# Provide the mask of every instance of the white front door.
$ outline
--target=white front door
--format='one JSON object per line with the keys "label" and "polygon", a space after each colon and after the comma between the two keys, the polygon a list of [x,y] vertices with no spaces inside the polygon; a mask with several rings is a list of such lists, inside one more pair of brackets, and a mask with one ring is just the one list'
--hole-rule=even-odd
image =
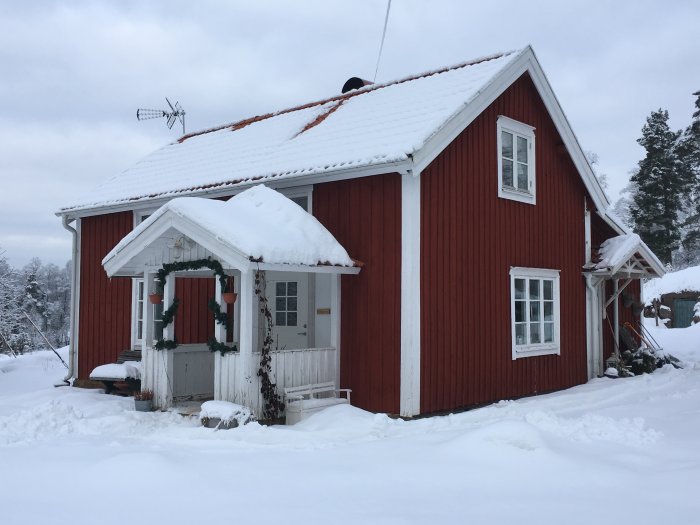
{"label": "white front door", "polygon": [[275,272],[268,271],[266,287],[267,297],[273,321],[272,342],[272,349],[293,349],[308,348],[309,344],[308,300],[309,292],[308,285],[309,281],[307,273]]}

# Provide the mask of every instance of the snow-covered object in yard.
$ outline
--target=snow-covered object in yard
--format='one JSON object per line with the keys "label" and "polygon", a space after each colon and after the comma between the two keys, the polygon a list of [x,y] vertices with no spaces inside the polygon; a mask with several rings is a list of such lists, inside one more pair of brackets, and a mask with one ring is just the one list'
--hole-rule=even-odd
{"label": "snow-covered object in yard", "polygon": [[92,379],[108,378],[113,379],[141,379],[141,361],[129,361],[121,364],[117,363],[112,363],[98,366],[91,372],[90,377]]}
{"label": "snow-covered object in yard", "polygon": [[243,425],[254,420],[252,413],[249,408],[243,406],[232,402],[217,400],[209,401],[202,404],[200,414],[200,421],[205,422],[213,420],[220,422],[218,424],[226,428]]}
{"label": "snow-covered object in yard", "polygon": [[73,205],[65,207],[61,211],[78,210],[124,202],[172,196],[272,179],[276,180],[406,161],[455,116],[474,100],[509,65],[531,49],[527,49],[494,55],[447,68],[384,84],[376,84],[329,99],[245,120],[214,129],[188,135],[150,154],[135,165],[84,195]]}
{"label": "snow-covered object in yard", "polygon": [[700,291],[700,266],[694,266],[679,271],[667,273],[663,277],[651,280],[644,285],[644,299],[649,304],[655,299],[660,299],[663,294]]}
{"label": "snow-covered object in yard", "polygon": [[250,260],[259,260],[272,264],[295,264],[311,266],[321,264],[352,267],[354,263],[344,248],[318,220],[298,205],[278,192],[262,185],[253,187],[225,201],[194,197],[179,197],[168,202],[121,240],[103,260],[103,265],[123,250],[161,217],[169,212],[194,224],[215,238],[219,242]]}
{"label": "snow-covered object in yard", "polygon": [[631,261],[631,260],[637,253],[640,257],[639,261],[637,261],[635,270],[646,270],[649,275],[664,275],[663,265],[637,234],[632,233],[628,233],[609,238],[602,243],[599,252],[599,260],[595,266],[596,270],[612,274],[616,273]]}

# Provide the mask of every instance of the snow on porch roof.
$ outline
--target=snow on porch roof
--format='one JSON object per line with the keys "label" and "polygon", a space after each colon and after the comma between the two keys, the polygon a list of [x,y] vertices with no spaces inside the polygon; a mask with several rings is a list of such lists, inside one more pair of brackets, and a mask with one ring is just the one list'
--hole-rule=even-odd
{"label": "snow on porch roof", "polygon": [[631,233],[616,236],[608,239],[601,244],[599,255],[600,259],[595,266],[595,273],[610,275],[615,275],[619,273],[640,274],[650,277],[655,277],[664,275],[663,265],[656,256],[637,234]]}
{"label": "snow on porch roof", "polygon": [[63,213],[233,187],[255,181],[277,180],[402,162],[407,160],[454,117],[467,106],[511,64],[531,48],[498,54],[384,84],[373,85],[332,98],[265,115],[250,118],[228,125],[187,135],[163,147],[83,196],[75,204],[62,208],[59,213]]}
{"label": "snow on porch roof", "polygon": [[194,197],[180,197],[168,202],[126,236],[101,261],[110,276],[117,274],[149,246],[145,235],[149,230],[166,232],[169,227],[177,229],[196,242],[208,238],[210,251],[231,265],[232,261],[221,254],[234,252],[236,261],[248,266],[258,261],[267,264],[285,265],[354,267],[355,263],[344,248],[319,221],[285,196],[261,184],[243,192],[225,201]]}

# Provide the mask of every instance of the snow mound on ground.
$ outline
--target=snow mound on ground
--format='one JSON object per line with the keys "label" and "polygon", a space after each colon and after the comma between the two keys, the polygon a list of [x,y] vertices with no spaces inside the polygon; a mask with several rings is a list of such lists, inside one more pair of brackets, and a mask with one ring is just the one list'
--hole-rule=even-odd
{"label": "snow mound on ground", "polygon": [[644,327],[648,330],[652,337],[665,352],[683,361],[686,365],[691,366],[695,363],[700,363],[700,324],[692,325],[685,328],[674,328],[670,329],[661,324],[657,327],[654,319],[650,319],[644,318]]}
{"label": "snow mound on ground", "polygon": [[130,361],[121,364],[117,363],[112,363],[98,366],[90,373],[90,378],[106,378],[125,379],[129,378],[136,379],[141,379],[141,361]]}
{"label": "snow mound on ground", "polygon": [[668,273],[660,278],[653,279],[644,284],[644,298],[648,305],[655,299],[660,299],[661,295],[669,293],[678,293],[688,291],[700,291],[700,266],[696,266],[687,268],[683,270]]}
{"label": "snow mound on ground", "polygon": [[250,409],[238,404],[230,402],[217,400],[209,401],[202,404],[200,414],[200,421],[206,419],[219,419],[223,423],[228,424],[236,421],[239,425],[243,425],[252,420],[252,413]]}

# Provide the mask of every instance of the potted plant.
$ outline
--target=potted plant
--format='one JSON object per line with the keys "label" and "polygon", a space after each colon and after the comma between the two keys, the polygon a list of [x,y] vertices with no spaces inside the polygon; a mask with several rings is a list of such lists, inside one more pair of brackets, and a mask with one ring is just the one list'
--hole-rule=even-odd
{"label": "potted plant", "polygon": [[158,293],[156,290],[156,292],[150,293],[148,296],[149,302],[152,304],[161,304],[163,300],[163,297],[162,293]]}
{"label": "potted plant", "polygon": [[152,403],[154,394],[152,390],[147,389],[135,392],[134,397],[135,410],[138,411],[148,412],[153,410],[153,406]]}
{"label": "potted plant", "polygon": [[234,304],[237,298],[237,293],[230,291],[229,284],[222,293],[222,299],[224,303],[229,304]]}

